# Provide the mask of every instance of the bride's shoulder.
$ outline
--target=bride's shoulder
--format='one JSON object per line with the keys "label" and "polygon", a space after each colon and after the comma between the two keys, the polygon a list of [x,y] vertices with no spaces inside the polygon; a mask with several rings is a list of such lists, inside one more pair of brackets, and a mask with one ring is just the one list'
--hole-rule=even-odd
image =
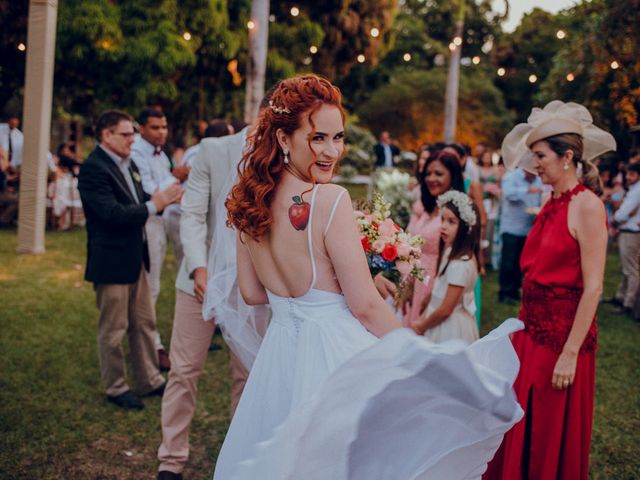
{"label": "bride's shoulder", "polygon": [[322,184],[317,186],[318,190],[316,197],[317,204],[324,206],[331,206],[339,199],[346,198],[350,198],[348,190],[342,186],[335,184],[330,183],[328,184]]}

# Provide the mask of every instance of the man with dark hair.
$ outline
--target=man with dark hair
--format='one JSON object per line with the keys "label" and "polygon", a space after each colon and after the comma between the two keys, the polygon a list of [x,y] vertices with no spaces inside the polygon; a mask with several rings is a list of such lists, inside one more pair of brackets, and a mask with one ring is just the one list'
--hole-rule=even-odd
{"label": "man with dark hair", "polygon": [[[168,137],[168,126],[166,117],[162,111],[152,108],[145,108],[138,117],[140,136],[133,144],[131,155],[139,170],[143,189],[149,195],[164,189],[169,185],[186,181],[190,168],[186,166],[175,167],[163,149]],[[172,210],[180,207],[176,205],[166,209],[163,215],[154,215],[150,216],[145,227],[149,244],[150,266],[149,278],[154,307],[160,292],[160,279],[166,251],[167,236],[171,239],[177,257],[181,257],[182,247],[179,237],[179,223],[165,221],[165,217],[173,214]],[[170,366],[169,358],[158,335],[156,345],[162,370],[168,370]],[[179,263],[182,258],[177,258]],[[172,231],[168,228],[173,226]]]}
{"label": "man with dark hair", "polygon": [[384,167],[394,167],[394,157],[400,154],[400,149],[392,142],[388,131],[382,131],[379,138],[379,143],[374,146],[374,151],[376,158],[374,165],[374,169]]}
{"label": "man with dark hair", "polygon": [[139,397],[131,392],[126,382],[126,370],[123,350],[121,345],[125,332],[128,336],[131,357],[138,390],[148,396],[163,395],[165,382],[159,371],[158,358],[155,348],[156,323],[147,276],[149,258],[144,229],[146,219],[181,199],[182,189],[175,185],[149,196],[143,190],[137,165],[129,159],[134,133],[131,117],[124,112],[109,111],[102,114],[96,124],[97,146],[85,162],[80,172],[78,185],[85,213],[87,234],[87,260],[85,280],[93,282],[99,311],[98,340],[101,376],[109,401],[120,407],[130,409],[143,409],[144,405]]}

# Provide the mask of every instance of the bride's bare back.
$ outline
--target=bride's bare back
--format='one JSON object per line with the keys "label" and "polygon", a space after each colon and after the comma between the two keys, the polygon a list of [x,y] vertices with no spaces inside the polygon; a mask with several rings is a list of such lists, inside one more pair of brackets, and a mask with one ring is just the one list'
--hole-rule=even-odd
{"label": "bride's bare back", "polygon": [[257,277],[266,290],[283,297],[301,297],[312,288],[342,294],[325,242],[326,236],[329,232],[335,211],[346,192],[343,188],[333,184],[316,185],[313,191],[306,192],[302,200],[310,204],[309,222],[305,228],[300,230],[296,229],[290,220],[289,211],[294,202],[292,198],[311,188],[311,185],[289,175],[278,188],[272,205],[273,221],[269,233],[258,242],[243,236],[248,248]]}

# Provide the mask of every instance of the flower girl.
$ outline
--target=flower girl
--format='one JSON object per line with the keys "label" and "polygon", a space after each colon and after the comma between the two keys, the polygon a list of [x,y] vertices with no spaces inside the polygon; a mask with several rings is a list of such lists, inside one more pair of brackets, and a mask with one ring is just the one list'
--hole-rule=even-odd
{"label": "flower girl", "polygon": [[466,194],[458,191],[451,190],[439,196],[437,202],[442,219],[440,243],[440,250],[437,267],[438,272],[427,308],[411,326],[416,333],[421,334],[436,343],[457,339],[469,344],[480,338],[475,318],[476,305],[474,298],[474,286],[478,276],[478,257],[480,241],[480,228],[477,208]]}

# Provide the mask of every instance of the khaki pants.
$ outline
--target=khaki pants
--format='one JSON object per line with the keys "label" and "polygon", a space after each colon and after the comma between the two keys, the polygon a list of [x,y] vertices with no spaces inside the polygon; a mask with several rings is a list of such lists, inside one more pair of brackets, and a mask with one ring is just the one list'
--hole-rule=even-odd
{"label": "khaki pants", "polygon": [[[188,459],[189,451],[189,430],[196,404],[198,380],[203,370],[208,350],[215,328],[215,321],[204,321],[202,314],[202,304],[193,296],[177,289],[175,311],[170,348],[170,358],[172,365],[162,402],[162,412],[161,423],[163,438],[157,455],[160,462],[159,471],[165,470],[177,473],[181,473]],[[232,416],[238,403],[248,375],[247,371],[235,355],[231,354],[232,398]]]}
{"label": "khaki pants", "polygon": [[640,233],[621,232],[618,237],[622,276],[616,298],[622,302],[625,307],[633,309],[640,284],[639,259],[640,255]]}
{"label": "khaki pants", "polygon": [[98,325],[98,342],[101,376],[107,395],[116,396],[129,390],[126,380],[126,369],[122,341],[126,333],[128,337],[132,366],[137,389],[142,394],[159,387],[165,382],[159,371],[157,351],[155,347],[156,321],[146,272],[142,266],[138,282],[131,284],[95,284],[97,306],[100,311]]}

